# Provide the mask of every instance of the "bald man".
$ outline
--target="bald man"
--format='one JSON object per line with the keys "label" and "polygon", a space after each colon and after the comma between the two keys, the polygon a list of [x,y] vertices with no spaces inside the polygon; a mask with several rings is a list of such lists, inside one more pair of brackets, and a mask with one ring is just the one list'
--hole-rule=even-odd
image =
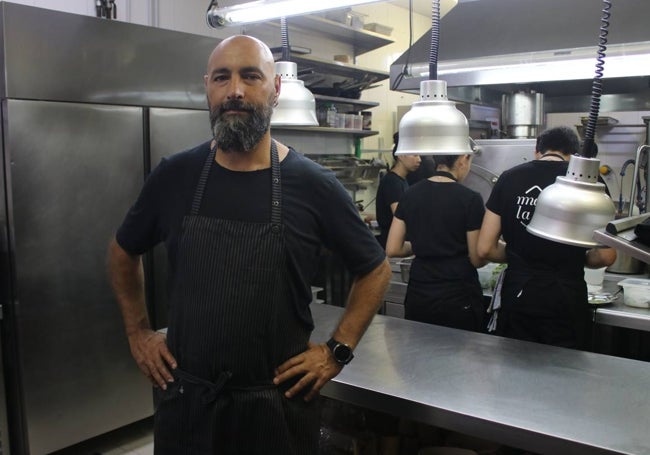
{"label": "bald man", "polygon": [[[155,454],[317,454],[319,433],[319,390],[351,360],[355,349],[382,300],[391,274],[385,255],[361,219],[349,195],[332,173],[270,137],[270,119],[281,89],[281,78],[275,74],[273,57],[267,45],[249,36],[233,36],[221,42],[210,55],[204,80],[209,110],[212,139],[161,161],[148,178],[138,198],[126,216],[109,247],[110,274],[133,356],[142,371],[155,387]],[[355,278],[344,315],[325,344],[308,343],[313,325],[309,305],[312,299],[310,285],[315,275],[323,246],[340,255]],[[152,331],[145,308],[141,255],[162,241],[166,245],[170,267],[170,303],[167,335]]]}

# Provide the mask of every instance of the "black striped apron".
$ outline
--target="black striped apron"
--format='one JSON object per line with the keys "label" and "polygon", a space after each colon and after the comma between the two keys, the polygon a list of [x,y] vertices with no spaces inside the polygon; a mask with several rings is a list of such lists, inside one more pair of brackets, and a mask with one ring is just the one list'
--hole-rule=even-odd
{"label": "black striped apron", "polygon": [[154,451],[156,455],[269,454],[317,454],[319,433],[319,400],[307,403],[300,397],[286,399],[283,394],[289,386],[273,386],[274,369],[287,359],[307,349],[310,332],[298,318],[288,287],[284,232],[281,216],[280,165],[276,145],[272,140],[271,152],[272,206],[270,223],[253,223],[213,218],[198,215],[209,171],[215,158],[216,149],[212,150],[205,163],[196,189],[190,214],[184,218],[179,244],[177,268],[172,290],[167,344],[178,363],[178,369],[174,371],[175,381],[164,391],[156,388]]}

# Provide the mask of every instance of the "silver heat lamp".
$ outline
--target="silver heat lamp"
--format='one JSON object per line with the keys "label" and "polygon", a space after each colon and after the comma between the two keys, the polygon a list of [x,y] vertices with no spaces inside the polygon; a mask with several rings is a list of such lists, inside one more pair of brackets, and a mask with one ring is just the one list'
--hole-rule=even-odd
{"label": "silver heat lamp", "polygon": [[281,76],[281,89],[277,104],[274,108],[271,120],[271,126],[317,126],[318,122],[316,114],[316,108],[315,99],[312,93],[304,86],[304,82],[298,79],[297,74],[297,63],[288,61],[279,61],[275,63],[275,73]]}
{"label": "silver heat lamp", "polygon": [[281,82],[280,95],[274,108],[271,120],[271,126],[317,126],[318,122],[316,114],[316,106],[315,99],[312,93],[304,86],[304,82],[298,79],[298,71],[296,62],[290,62],[290,51],[288,35],[288,28],[286,18],[281,17],[282,60],[275,63],[275,73],[280,76]]}
{"label": "silver heat lamp", "polygon": [[596,69],[596,74],[593,81],[591,109],[585,133],[582,156],[574,154],[570,159],[566,175],[557,177],[555,183],[545,188],[538,197],[535,211],[531,220],[527,227],[527,231],[537,236],[560,243],[582,247],[591,248],[600,245],[593,239],[594,231],[607,225],[615,216],[615,207],[613,201],[605,192],[605,185],[598,182],[600,161],[595,158],[597,151],[594,141],[602,89],[602,81],[603,71],[611,4],[611,0],[603,0],[604,7],[601,22],[600,39]]}
{"label": "silver heat lamp", "polygon": [[399,125],[399,141],[395,155],[460,155],[474,153],[470,147],[468,122],[465,116],[455,107],[455,103],[447,99],[447,82],[440,80],[428,80],[420,82],[420,100],[413,103],[411,108],[402,118]]}
{"label": "silver heat lamp", "polygon": [[432,0],[432,15],[431,42],[429,64],[429,79],[420,83],[420,100],[413,103],[411,109],[402,118],[399,125],[399,140],[395,155],[460,155],[474,153],[470,146],[468,121],[464,115],[455,107],[455,103],[448,99],[446,81],[437,80],[437,63],[439,39],[440,5],[440,0]]}
{"label": "silver heat lamp", "polygon": [[614,203],[605,192],[605,185],[597,181],[599,172],[600,160],[577,155],[573,155],[570,159],[566,176],[558,176],[555,183],[545,188],[538,197],[536,207],[532,218],[527,227],[527,231],[537,236],[561,243],[580,247],[591,248],[599,244],[593,240],[594,230],[602,227],[614,219],[615,211]]}

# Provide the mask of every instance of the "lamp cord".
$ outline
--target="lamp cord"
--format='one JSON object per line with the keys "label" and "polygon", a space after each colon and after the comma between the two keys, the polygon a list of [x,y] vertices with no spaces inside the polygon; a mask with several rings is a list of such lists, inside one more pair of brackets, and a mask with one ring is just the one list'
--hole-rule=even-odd
{"label": "lamp cord", "polygon": [[583,144],[583,151],[582,155],[588,158],[594,158],[597,153],[597,149],[594,145],[594,140],[596,127],[600,105],[600,98],[603,92],[603,88],[602,79],[604,71],[604,63],[609,23],[611,15],[610,11],[612,4],[610,0],[603,0],[603,5],[597,55],[596,70],[592,85],[592,94],[589,117],[585,130],[585,136]]}
{"label": "lamp cord", "polygon": [[432,16],[431,39],[430,46],[429,69],[429,80],[437,80],[437,74],[438,56],[440,32],[440,0],[432,0]]}
{"label": "lamp cord", "polygon": [[290,61],[290,53],[288,33],[288,29],[287,22],[285,17],[281,17],[281,38],[282,54],[282,58],[281,56],[282,61]]}

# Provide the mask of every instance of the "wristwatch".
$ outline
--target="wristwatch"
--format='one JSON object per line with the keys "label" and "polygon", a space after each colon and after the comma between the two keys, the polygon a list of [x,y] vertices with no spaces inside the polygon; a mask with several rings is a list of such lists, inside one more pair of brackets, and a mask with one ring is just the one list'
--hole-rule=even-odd
{"label": "wristwatch", "polygon": [[326,343],[328,347],[331,351],[336,362],[341,365],[347,365],[354,357],[351,347],[349,345],[339,342],[333,338],[330,338]]}

